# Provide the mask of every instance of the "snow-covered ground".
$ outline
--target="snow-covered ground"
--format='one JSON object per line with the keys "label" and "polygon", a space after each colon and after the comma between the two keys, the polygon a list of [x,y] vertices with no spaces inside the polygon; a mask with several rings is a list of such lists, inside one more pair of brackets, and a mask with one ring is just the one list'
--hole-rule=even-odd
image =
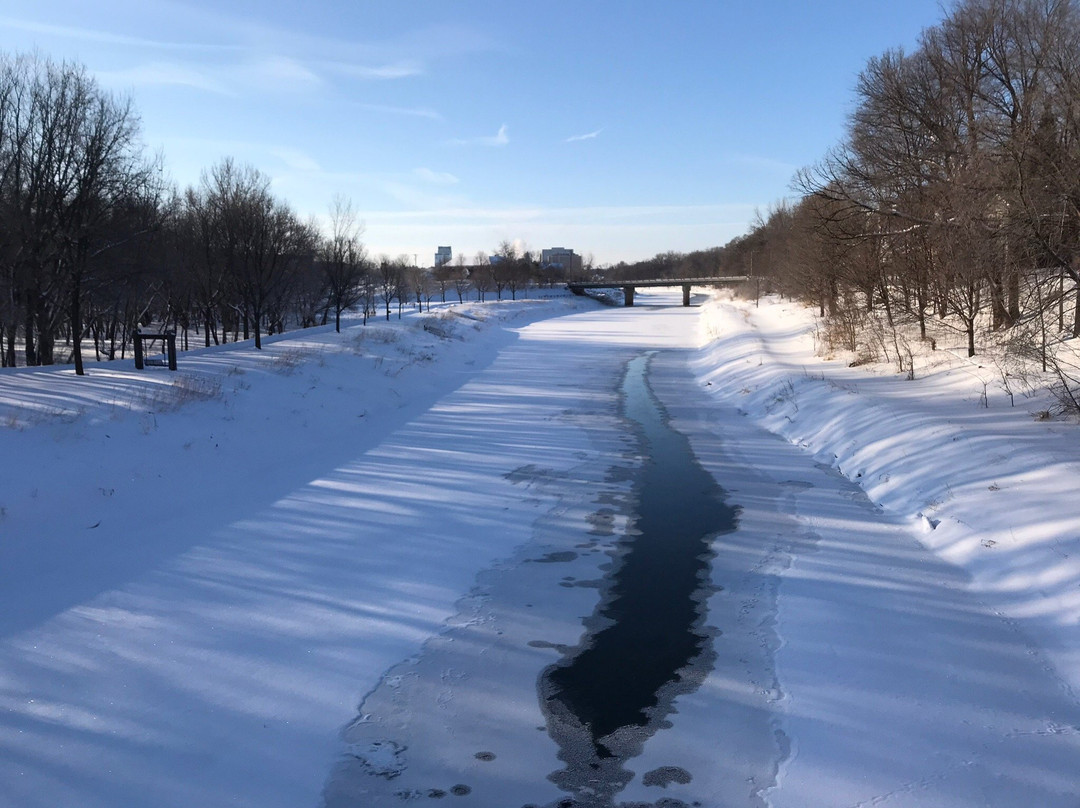
{"label": "snow-covered ground", "polygon": [[731,407],[797,449],[805,460],[844,477],[835,491],[804,487],[793,468],[790,508],[811,542],[791,551],[791,567],[782,571],[776,628],[782,644],[776,655],[777,675],[783,693],[782,724],[794,747],[770,796],[772,806],[889,805],[1072,805],[1080,803],[1080,753],[1077,692],[1080,687],[1080,502],[1071,489],[1078,476],[1076,424],[1037,420],[1046,398],[1011,398],[993,385],[1000,371],[954,354],[919,356],[918,380],[910,381],[887,365],[851,368],[844,359],[826,361],[814,355],[816,318],[804,307],[772,301],[757,308],[749,302],[714,301],[704,313],[705,346],[690,362],[713,403]]}
{"label": "snow-covered ground", "polygon": [[445,796],[459,805],[556,805],[565,795],[547,776],[573,764],[547,734],[536,690],[539,673],[579,640],[633,506],[632,475],[643,459],[619,412],[617,387],[629,359],[657,349],[650,380],[656,395],[740,512],[739,530],[717,539],[708,619],[716,631],[717,664],[625,765],[634,775],[617,797],[629,804],[828,806],[1076,806],[1080,789],[1080,508],[1075,424],[1032,419],[1046,404],[994,393],[992,371],[952,357],[909,381],[880,367],[857,368],[813,356],[813,316],[794,304],[721,301],[684,310],[677,292],[641,295],[634,309],[604,308],[581,298],[458,306],[392,321],[282,335],[258,353],[245,344],[184,354],[179,374],[111,362],[80,379],[63,369],[25,369],[0,376],[0,807],[380,805]]}

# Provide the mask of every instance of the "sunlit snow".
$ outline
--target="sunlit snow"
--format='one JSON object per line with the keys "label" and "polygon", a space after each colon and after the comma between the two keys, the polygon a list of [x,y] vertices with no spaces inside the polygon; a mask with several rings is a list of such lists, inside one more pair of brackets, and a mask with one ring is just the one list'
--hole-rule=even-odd
{"label": "sunlit snow", "polygon": [[706,623],[715,634],[716,663],[626,766],[633,776],[611,803],[723,806],[1075,806],[1080,789],[1080,506],[1076,424],[1033,419],[1045,403],[995,392],[992,372],[956,356],[925,357],[917,379],[814,356],[813,313],[779,300],[749,303],[720,298],[684,309],[675,291],[640,294],[635,308],[612,308],[557,293],[544,300],[443,307],[397,319],[274,337],[261,353],[244,343],[181,354],[180,371],[135,371],[129,361],[91,367],[84,379],[63,368],[4,370],[0,385],[0,807],[279,806],[426,804],[548,806],[572,796],[549,777],[566,763],[547,732],[537,690],[540,673],[581,640],[619,539],[632,529],[634,471],[645,461],[619,412],[618,389],[627,361],[656,350],[649,382],[671,421],[739,510],[738,530],[716,537]]}

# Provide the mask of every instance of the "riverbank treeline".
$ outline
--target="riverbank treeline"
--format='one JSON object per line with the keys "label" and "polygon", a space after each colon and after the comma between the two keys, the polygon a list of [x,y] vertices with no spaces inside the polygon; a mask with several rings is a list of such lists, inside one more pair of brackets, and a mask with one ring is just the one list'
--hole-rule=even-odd
{"label": "riverbank treeline", "polygon": [[1055,342],[1080,336],[1080,54],[1080,9],[1076,0],[964,0],[955,4],[940,23],[924,31],[915,51],[891,50],[869,60],[858,79],[845,138],[816,165],[800,172],[795,182],[801,196],[763,213],[752,231],[723,248],[721,262],[726,270],[762,274],[777,289],[816,304],[854,351],[862,328],[908,324],[926,340],[928,319],[951,323],[965,334],[968,355],[975,355],[984,342],[1006,338],[1018,349],[1046,361]]}

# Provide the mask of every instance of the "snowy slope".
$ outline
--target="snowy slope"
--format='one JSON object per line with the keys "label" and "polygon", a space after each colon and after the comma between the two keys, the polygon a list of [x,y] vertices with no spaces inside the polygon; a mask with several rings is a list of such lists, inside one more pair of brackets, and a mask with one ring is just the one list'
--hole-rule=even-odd
{"label": "snowy slope", "polygon": [[[486,472],[485,442],[516,423],[491,424],[491,435],[456,434],[452,412],[398,451],[385,441],[483,370],[527,323],[596,304],[569,297],[549,301],[458,307],[439,313],[351,326],[340,335],[322,328],[276,340],[260,353],[243,344],[182,355],[180,372],[138,372],[123,362],[93,368],[84,380],[57,368],[2,375],[0,533],[0,806],[295,805],[315,801],[338,750],[337,735],[366,687],[440,628],[482,565],[524,541],[523,534],[499,530],[504,513],[488,513],[503,481],[497,469]],[[377,452],[362,469],[354,461]]]}
{"label": "snowy slope", "polygon": [[759,424],[798,445],[858,484],[874,502],[909,521],[922,543],[972,576],[972,586],[988,604],[1036,641],[1076,693],[1080,689],[1080,435],[1074,422],[1041,420],[1036,415],[1049,407],[1044,394],[1007,396],[996,366],[942,352],[917,358],[917,379],[910,381],[887,365],[852,367],[843,359],[825,360],[814,354],[816,318],[811,309],[773,299],[756,308],[752,302],[716,299],[702,317],[704,348],[695,361],[698,377],[716,399],[737,407]]}

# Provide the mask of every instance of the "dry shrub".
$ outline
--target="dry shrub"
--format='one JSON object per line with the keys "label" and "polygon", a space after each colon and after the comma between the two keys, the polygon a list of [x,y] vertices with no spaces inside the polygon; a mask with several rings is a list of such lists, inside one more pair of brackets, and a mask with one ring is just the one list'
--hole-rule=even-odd
{"label": "dry shrub", "polygon": [[155,412],[169,412],[177,410],[186,405],[192,403],[217,399],[222,396],[222,378],[218,376],[190,375],[185,374],[171,377],[167,384],[156,386],[144,394],[142,402],[146,409]]}
{"label": "dry shrub", "polygon": [[421,325],[423,330],[441,339],[446,340],[457,338],[457,333],[454,320],[452,319],[453,315],[438,314],[423,318]]}
{"label": "dry shrub", "polygon": [[274,355],[271,365],[273,372],[286,376],[294,374],[311,356],[312,351],[298,348],[293,348]]}
{"label": "dry shrub", "polygon": [[819,344],[824,348],[826,357],[839,353],[856,353],[856,359],[850,364],[855,365],[864,364],[876,361],[876,356],[867,337],[870,331],[866,312],[854,306],[844,306],[825,318],[819,330]]}
{"label": "dry shrub", "polygon": [[400,330],[391,326],[370,323],[365,326],[354,336],[349,341],[349,346],[354,353],[361,355],[365,354],[365,346],[370,344],[375,345],[386,345],[399,342],[401,338]]}

